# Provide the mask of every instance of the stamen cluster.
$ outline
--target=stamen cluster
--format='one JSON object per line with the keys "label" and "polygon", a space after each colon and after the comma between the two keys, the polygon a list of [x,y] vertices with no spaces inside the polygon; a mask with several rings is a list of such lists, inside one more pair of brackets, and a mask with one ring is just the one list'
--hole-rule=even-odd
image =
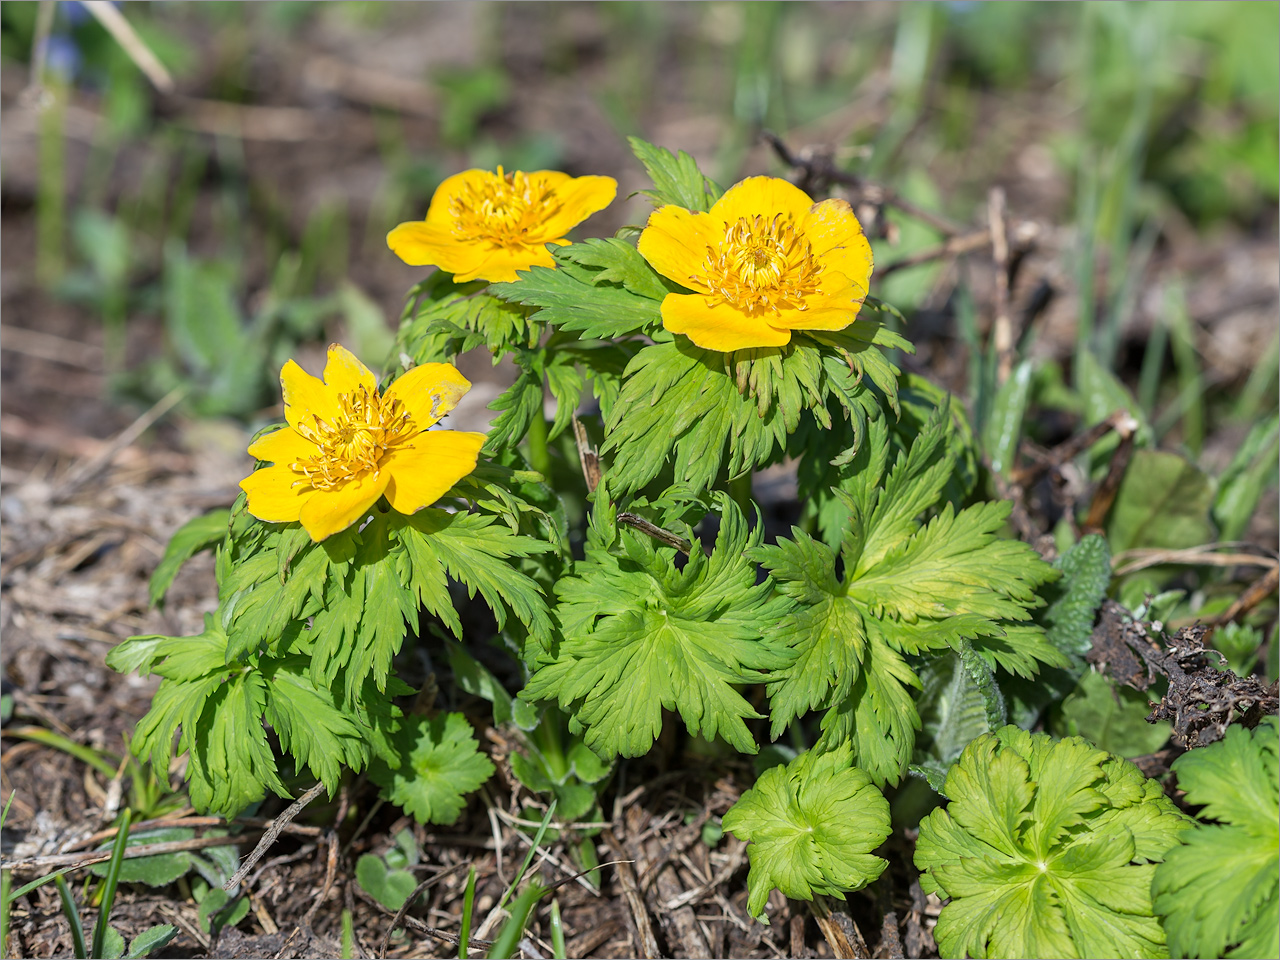
{"label": "stamen cluster", "polygon": [[718,249],[708,247],[702,275],[690,278],[706,285],[714,295],[723,301],[750,313],[768,311],[776,314],[782,309],[806,310],[805,298],[820,293],[822,265],[813,255],[811,243],[797,230],[791,217],[779,213],[770,219],[758,214],[752,217],[742,217],[729,227]]}
{"label": "stamen cluster", "polygon": [[294,485],[308,484],[316,489],[327,490],[351,480],[363,472],[370,471],[376,476],[387,453],[419,432],[401,401],[393,397],[385,397],[362,386],[358,393],[345,393],[338,396],[340,415],[330,422],[313,413],[309,421],[298,424],[298,432],[319,447],[317,455],[296,461],[289,466],[303,476]]}

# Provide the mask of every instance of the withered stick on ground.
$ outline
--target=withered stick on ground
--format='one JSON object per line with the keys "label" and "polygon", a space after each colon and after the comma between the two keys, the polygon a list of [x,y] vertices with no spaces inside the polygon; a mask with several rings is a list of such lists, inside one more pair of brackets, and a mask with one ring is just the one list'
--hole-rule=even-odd
{"label": "withered stick on ground", "polygon": [[616,866],[617,875],[633,921],[642,956],[647,960],[654,960],[661,956],[648,912],[638,885],[635,871],[622,844],[612,831],[607,830],[602,832],[606,843],[620,862]]}
{"label": "withered stick on ground", "polygon": [[1120,442],[1111,458],[1106,475],[1094,494],[1087,516],[1083,525],[1083,531],[1087,534],[1103,532],[1103,525],[1117,495],[1121,483],[1134,452],[1137,422],[1130,417],[1122,418],[1114,427],[1120,438]]}
{"label": "withered stick on ground", "polygon": [[[123,856],[127,859],[215,847],[233,845],[244,842],[245,838],[240,836],[193,838],[186,840],[160,842],[126,847]],[[110,860],[112,855],[109,850],[100,854],[88,856],[78,853],[71,853],[32,857],[14,861],[0,861],[0,869],[22,871],[67,867],[76,868],[92,865]]]}
{"label": "withered stick on ground", "polygon": [[1234,620],[1251,610],[1269,596],[1275,593],[1280,584],[1280,567],[1273,566],[1265,575],[1249,587],[1221,614],[1211,622],[1213,626],[1221,626]]}
{"label": "withered stick on ground", "polygon": [[962,233],[964,228],[943,216],[922,208],[880,185],[866,181],[861,176],[837,169],[829,155],[806,157],[793,153],[781,138],[769,131],[764,131],[762,135],[783,162],[795,169],[804,171],[806,181],[821,186],[830,183],[836,183],[859,190],[865,199],[874,204],[893,206],[912,217],[928,224],[949,237]]}
{"label": "withered stick on ground", "polygon": [[1087,430],[1070,438],[1045,453],[1032,453],[1036,462],[1024,467],[1015,467],[1011,474],[1011,481],[1015,484],[1026,488],[1051,469],[1061,466],[1089,448],[1120,425],[1132,422],[1132,429],[1136,430],[1137,424],[1127,410],[1118,410],[1105,419]]}
{"label": "withered stick on ground", "polygon": [[131,444],[182,400],[190,390],[189,385],[181,385],[173,389],[116,436],[94,457],[73,466],[57,485],[52,494],[52,500],[60,500],[69,496],[107,467],[118,453]]}
{"label": "withered stick on ground", "polygon": [[232,877],[224,883],[223,890],[229,890],[239,884],[284,830],[287,825],[314,799],[325,789],[323,782],[318,782],[301,797],[288,807],[285,811],[272,821],[257,846]]}
{"label": "withered stick on ground", "polygon": [[996,272],[995,281],[995,314],[992,333],[997,360],[997,386],[1003,386],[1010,376],[1014,354],[1014,340],[1009,303],[1009,248],[1005,222],[1005,211],[1006,203],[1004,190],[997,186],[990,190],[988,208],[993,257]]}
{"label": "withered stick on ground", "polygon": [[[210,816],[165,817],[138,822],[131,826],[131,831],[136,832],[146,829],[212,827],[223,827],[229,825],[223,818]],[[118,833],[118,828],[112,827],[97,832],[68,847],[65,852],[72,852],[113,837]],[[284,832],[311,837],[320,836],[323,832],[322,828],[288,823],[284,828]],[[243,817],[230,821],[230,825],[240,825],[255,828],[266,828],[273,822],[265,818]]]}
{"label": "withered stick on ground", "polygon": [[823,895],[816,895],[811,907],[814,916],[835,957],[845,960],[869,960],[871,954],[859,929],[845,910],[845,905],[841,902]]}

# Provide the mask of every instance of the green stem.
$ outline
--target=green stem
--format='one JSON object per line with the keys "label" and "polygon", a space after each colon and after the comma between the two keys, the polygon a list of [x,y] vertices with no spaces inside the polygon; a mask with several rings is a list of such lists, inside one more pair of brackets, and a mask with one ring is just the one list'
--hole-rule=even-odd
{"label": "green stem", "polygon": [[548,444],[548,428],[540,402],[537,410],[532,419],[527,435],[527,439],[529,446],[529,458],[531,466],[542,475],[546,480],[550,480],[551,468],[551,459]]}
{"label": "green stem", "polygon": [[729,493],[731,497],[743,513],[744,517],[750,519],[754,512],[754,505],[752,495],[752,484],[753,476],[752,471],[748,472],[729,481]]}

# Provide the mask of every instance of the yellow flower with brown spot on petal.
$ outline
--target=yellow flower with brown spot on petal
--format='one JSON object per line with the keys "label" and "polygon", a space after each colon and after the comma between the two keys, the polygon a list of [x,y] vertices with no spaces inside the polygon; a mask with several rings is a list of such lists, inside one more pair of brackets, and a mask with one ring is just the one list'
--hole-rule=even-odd
{"label": "yellow flower with brown spot on petal", "polygon": [[613,178],[598,176],[573,177],[557,171],[506,172],[499,166],[496,172],[474,169],[449,177],[436,189],[424,221],[401,223],[387,235],[388,246],[406,263],[415,266],[433,265],[454,275],[455,283],[478,279],[494,282],[516,282],[517,272],[536,265],[554,268],[555,264],[546,244],[568,245],[565,236],[573,227],[610,204],[616,195],[617,183]]}
{"label": "yellow flower with brown spot on petal", "polygon": [[639,251],[659,273],[695,292],[688,294],[668,293],[660,308],[665,329],[687,336],[699,347],[723,352],[788,344],[793,330],[841,330],[854,321],[865,298],[872,268],[872,250],[848,202],[833,198],[816,203],[800,189],[785,180],[762,176],[745,179],[728,190],[705,214],[667,204],[652,213],[638,241]]}
{"label": "yellow flower with brown spot on petal", "polygon": [[356,522],[384,494],[394,510],[408,515],[435,502],[459,480],[474,471],[485,434],[429,429],[456,406],[472,385],[449,363],[427,363],[411,369],[380,394],[373,374],[343,346],[331,344],[322,381],[306,372],[290,359],[280,371],[287,426],[257,439],[247,450],[253,457],[274,465],[257,470],[239,484],[248,496],[248,512],[267,522],[301,522],[313,541],[319,542]]}

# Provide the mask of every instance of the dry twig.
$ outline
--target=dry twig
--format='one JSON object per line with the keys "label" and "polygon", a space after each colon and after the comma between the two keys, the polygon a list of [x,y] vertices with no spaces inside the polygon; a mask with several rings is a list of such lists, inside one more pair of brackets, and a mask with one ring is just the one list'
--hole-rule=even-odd
{"label": "dry twig", "polygon": [[232,877],[223,884],[223,890],[230,890],[241,882],[293,819],[326,788],[322,782],[318,782],[270,823],[269,827],[257,846]]}

